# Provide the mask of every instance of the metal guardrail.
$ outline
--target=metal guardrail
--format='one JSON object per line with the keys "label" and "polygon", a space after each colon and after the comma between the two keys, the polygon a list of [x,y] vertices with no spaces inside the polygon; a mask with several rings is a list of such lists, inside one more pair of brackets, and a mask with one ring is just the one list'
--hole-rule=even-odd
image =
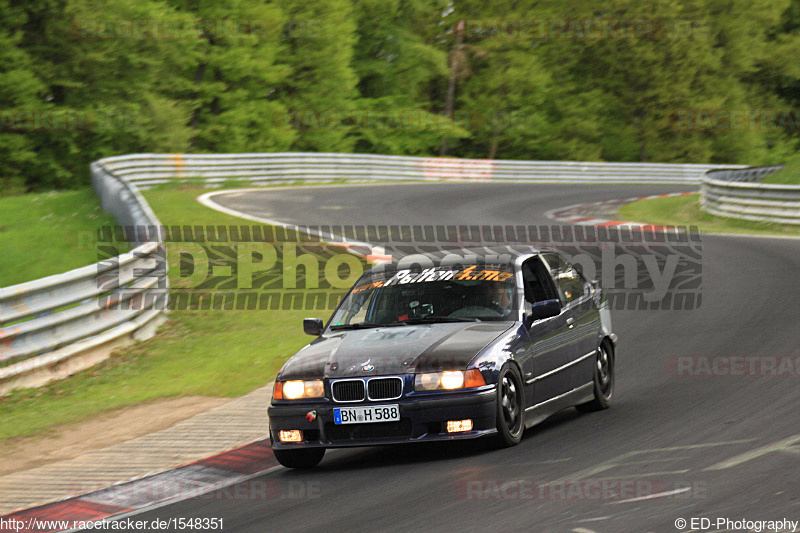
{"label": "metal guardrail", "polygon": [[703,177],[701,188],[701,207],[710,214],[761,222],[768,222],[793,225],[800,225],[800,186],[757,183],[764,177],[780,170],[783,166],[769,166],[738,169],[712,170]]}
{"label": "metal guardrail", "polygon": [[[0,289],[0,365],[0,395],[16,388],[37,386],[51,380],[64,377],[102,361],[113,349],[131,341],[151,337],[167,306],[167,277],[164,244],[140,241],[136,248],[127,253],[60,274]],[[94,163],[91,167],[93,185],[104,209],[112,214],[120,224],[139,226],[159,226],[160,222],[134,186]]]}
{"label": "metal guardrail", "polygon": [[[340,180],[358,181],[463,179],[480,181],[497,180],[601,184],[620,183],[697,184],[705,172],[721,165],[486,160],[323,153],[273,153],[269,154],[135,154],[103,159],[91,164],[92,183],[104,209],[122,226],[157,227],[161,224],[138,190],[174,180],[201,181],[207,185],[220,184],[232,179],[261,184],[301,181],[322,182]],[[148,242],[147,236],[135,235],[134,240],[137,247],[129,253],[61,274],[0,289],[0,366],[0,395],[15,388],[40,385],[52,379],[64,377],[107,358],[112,349],[136,338],[145,338],[152,334],[168,305],[165,251],[163,242]]]}
{"label": "metal guardrail", "polygon": [[732,167],[723,165],[640,163],[617,163],[491,160],[325,153],[271,153],[267,154],[137,154],[100,160],[104,168],[140,188],[145,188],[179,179],[188,180],[200,180],[212,184],[234,179],[253,182],[257,184],[293,181],[376,180],[435,180],[450,179],[532,181],[566,183],[610,183],[699,184],[704,173],[711,169]]}

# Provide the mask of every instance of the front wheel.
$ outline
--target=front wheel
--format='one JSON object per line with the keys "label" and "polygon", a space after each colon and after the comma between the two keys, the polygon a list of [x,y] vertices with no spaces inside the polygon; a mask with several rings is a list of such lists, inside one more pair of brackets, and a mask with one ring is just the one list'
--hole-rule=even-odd
{"label": "front wheel", "polygon": [[614,383],[615,379],[614,368],[614,357],[612,352],[608,348],[604,342],[598,347],[594,367],[594,399],[589,402],[575,406],[581,412],[592,412],[607,409],[610,405],[614,390]]}
{"label": "front wheel", "polygon": [[518,369],[512,364],[507,364],[501,370],[498,378],[497,391],[497,427],[500,445],[504,447],[514,446],[521,441],[524,430],[524,414],[525,404],[521,378]]}
{"label": "front wheel", "polygon": [[301,469],[308,468],[312,468],[318,465],[322,459],[325,453],[325,448],[307,448],[305,449],[274,449],[273,452],[275,457],[281,465],[290,468]]}

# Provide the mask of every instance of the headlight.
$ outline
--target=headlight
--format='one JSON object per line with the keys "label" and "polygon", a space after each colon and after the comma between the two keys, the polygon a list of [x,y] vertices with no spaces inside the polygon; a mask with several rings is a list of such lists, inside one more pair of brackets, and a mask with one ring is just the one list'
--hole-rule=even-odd
{"label": "headlight", "polygon": [[440,380],[442,388],[447,389],[455,389],[462,388],[464,381],[464,373],[460,371],[452,371],[448,372],[442,372]]}
{"label": "headlight", "polygon": [[322,380],[309,380],[305,381],[297,380],[282,382],[276,382],[273,397],[275,399],[287,399],[292,400],[310,398],[319,398],[324,397],[324,386]]}
{"label": "headlight", "polygon": [[484,379],[479,370],[475,369],[465,371],[450,371],[430,373],[423,373],[415,375],[415,391],[450,390],[478,387],[486,384]]}

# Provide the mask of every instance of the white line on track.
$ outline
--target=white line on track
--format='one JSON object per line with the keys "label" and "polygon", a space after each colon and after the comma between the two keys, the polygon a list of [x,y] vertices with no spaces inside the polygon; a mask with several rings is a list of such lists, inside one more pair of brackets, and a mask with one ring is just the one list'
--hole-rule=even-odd
{"label": "white line on track", "polygon": [[691,487],[684,487],[682,488],[653,494],[629,499],[612,502],[608,503],[611,505],[643,501],[666,497],[686,492],[691,490]]}
{"label": "white line on track", "polygon": [[377,257],[385,256],[385,250],[383,247],[374,245],[370,243],[347,239],[342,236],[317,230],[306,226],[301,226],[284,222],[248,214],[232,209],[224,207],[213,201],[212,196],[232,194],[243,192],[264,191],[264,188],[254,189],[237,189],[225,191],[215,191],[203,194],[197,198],[198,202],[209,208],[229,215],[264,224],[272,225],[300,232],[318,237],[324,241],[335,243],[340,242],[349,246],[365,247],[372,250],[371,255]]}

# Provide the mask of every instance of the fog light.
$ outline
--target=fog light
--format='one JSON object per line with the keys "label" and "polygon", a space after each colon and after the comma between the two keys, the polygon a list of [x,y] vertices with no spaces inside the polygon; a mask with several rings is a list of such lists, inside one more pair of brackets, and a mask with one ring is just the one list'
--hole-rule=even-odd
{"label": "fog light", "polygon": [[470,419],[466,419],[464,420],[455,420],[447,421],[446,428],[447,432],[449,433],[464,432],[472,430],[473,426],[473,421]]}
{"label": "fog light", "polygon": [[[284,443],[291,442],[302,442],[302,432],[299,430],[279,430],[279,440]],[[471,420],[470,422],[470,428],[471,426]]]}

